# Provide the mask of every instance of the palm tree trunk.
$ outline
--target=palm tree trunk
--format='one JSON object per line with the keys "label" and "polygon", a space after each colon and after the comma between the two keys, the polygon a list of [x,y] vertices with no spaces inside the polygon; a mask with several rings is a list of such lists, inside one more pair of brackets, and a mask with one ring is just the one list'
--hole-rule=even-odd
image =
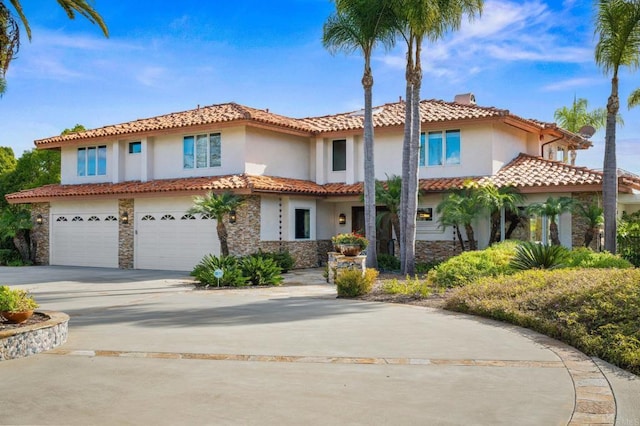
{"label": "palm tree trunk", "polygon": [[607,109],[604,161],[603,166],[603,197],[604,219],[604,245],[606,250],[613,254],[616,254],[617,244],[617,202],[618,184],[617,171],[616,148],[616,116],[619,110],[618,83],[617,73],[614,73],[611,84],[611,94],[608,100]]}
{"label": "palm tree trunk", "polygon": [[549,226],[550,238],[553,246],[554,245],[560,245],[560,242],[558,232],[558,226],[556,222],[555,221],[551,221]]}
{"label": "palm tree trunk", "polygon": [[401,235],[400,220],[399,216],[397,213],[391,215],[391,221],[396,240],[397,240],[399,244],[401,240]]}
{"label": "palm tree trunk", "polygon": [[467,237],[469,241],[469,248],[472,252],[473,251],[477,250],[477,245],[475,240],[475,236],[473,228],[471,224],[465,224],[465,231],[467,235]]}
{"label": "palm tree trunk", "polygon": [[407,232],[409,192],[408,184],[409,180],[410,147],[412,138],[412,111],[411,107],[412,101],[412,78],[413,66],[412,55],[413,53],[412,40],[410,40],[408,45],[407,60],[407,65],[405,73],[406,83],[405,119],[402,158],[402,181],[401,194],[400,217],[400,236],[399,240],[400,250],[401,274],[407,274],[407,254],[405,237]]}
{"label": "palm tree trunk", "polygon": [[462,236],[459,226],[455,226],[455,229],[459,243],[460,243],[461,251],[463,252],[466,250],[463,237]]}
{"label": "palm tree trunk", "polygon": [[362,79],[362,83],[364,90],[364,99],[365,103],[364,112],[364,189],[365,231],[369,244],[367,252],[366,265],[369,268],[377,268],[377,250],[376,217],[375,182],[374,149],[374,132],[372,112],[372,96],[373,78],[369,64],[369,58],[365,58],[365,71]]}
{"label": "palm tree trunk", "polygon": [[584,239],[584,247],[590,247],[592,241],[598,230],[598,228],[587,228],[585,232]]}
{"label": "palm tree trunk", "polygon": [[498,234],[500,230],[500,213],[499,211],[495,211],[491,213],[491,229],[490,234],[489,245],[491,245],[497,241],[498,241]]}
{"label": "palm tree trunk", "polygon": [[217,218],[217,223],[216,228],[218,236],[220,243],[221,251],[221,255],[225,257],[229,256],[228,239],[228,234],[225,226],[223,221],[223,217]]}

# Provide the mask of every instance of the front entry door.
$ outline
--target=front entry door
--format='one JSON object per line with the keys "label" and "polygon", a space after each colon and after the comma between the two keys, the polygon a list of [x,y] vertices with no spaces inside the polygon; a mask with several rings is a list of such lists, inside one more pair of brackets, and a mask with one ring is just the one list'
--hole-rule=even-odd
{"label": "front entry door", "polygon": [[[388,216],[383,218],[378,224],[376,229],[377,239],[377,254],[393,254],[393,242],[391,221]],[[364,235],[365,226],[364,207],[359,206],[355,207],[352,207],[352,231]],[[382,207],[378,206],[376,209],[376,216],[389,211],[386,207]]]}

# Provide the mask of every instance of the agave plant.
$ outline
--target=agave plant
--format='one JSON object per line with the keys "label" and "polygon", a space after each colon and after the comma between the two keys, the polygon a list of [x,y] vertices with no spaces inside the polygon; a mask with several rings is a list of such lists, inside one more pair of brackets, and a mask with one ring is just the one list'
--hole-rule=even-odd
{"label": "agave plant", "polygon": [[541,269],[554,269],[562,267],[567,258],[569,252],[565,247],[557,245],[548,245],[530,242],[525,242],[518,246],[515,255],[510,264],[513,268],[518,270]]}

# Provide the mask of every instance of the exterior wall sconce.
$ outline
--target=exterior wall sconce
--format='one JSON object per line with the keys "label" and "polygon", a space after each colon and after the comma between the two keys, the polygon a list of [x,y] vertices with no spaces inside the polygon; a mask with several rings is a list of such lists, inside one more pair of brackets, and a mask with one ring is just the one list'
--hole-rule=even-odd
{"label": "exterior wall sconce", "polygon": [[234,224],[236,223],[237,217],[236,212],[235,210],[231,210],[229,214],[229,223]]}
{"label": "exterior wall sconce", "polygon": [[39,214],[36,216],[35,223],[38,225],[42,225],[43,223],[43,218],[41,214]]}
{"label": "exterior wall sconce", "polygon": [[129,219],[128,214],[129,213],[125,211],[121,216],[120,219],[121,219],[121,223],[126,224],[128,224]]}
{"label": "exterior wall sconce", "polygon": [[346,215],[344,213],[340,213],[338,217],[338,223],[341,225],[345,225],[346,223]]}

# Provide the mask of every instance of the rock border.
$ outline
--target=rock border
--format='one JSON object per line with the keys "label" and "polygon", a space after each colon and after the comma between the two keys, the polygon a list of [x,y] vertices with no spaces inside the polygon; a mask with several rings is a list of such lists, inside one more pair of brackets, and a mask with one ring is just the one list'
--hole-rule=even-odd
{"label": "rock border", "polygon": [[0,332],[0,361],[8,360],[25,357],[55,348],[65,343],[68,335],[68,326],[69,316],[63,312],[49,311],[37,311],[50,319],[39,323],[7,330]]}

